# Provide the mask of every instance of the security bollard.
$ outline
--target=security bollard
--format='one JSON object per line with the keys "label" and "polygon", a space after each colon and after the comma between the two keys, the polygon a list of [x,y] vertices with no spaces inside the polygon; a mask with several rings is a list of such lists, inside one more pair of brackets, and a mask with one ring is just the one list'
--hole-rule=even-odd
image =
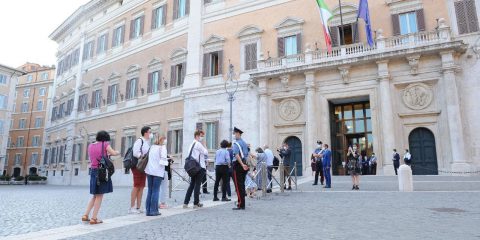
{"label": "security bollard", "polygon": [[261,179],[262,197],[266,197],[266,193],[267,177],[267,168],[265,163],[262,163],[261,166]]}
{"label": "security bollard", "polygon": [[413,190],[413,182],[412,171],[410,167],[410,166],[404,164],[399,167],[398,171],[399,191],[402,192],[412,192]]}
{"label": "security bollard", "polygon": [[281,193],[284,193],[285,185],[284,179],[285,175],[284,174],[284,170],[283,161],[281,161],[278,168],[280,172],[280,189]]}

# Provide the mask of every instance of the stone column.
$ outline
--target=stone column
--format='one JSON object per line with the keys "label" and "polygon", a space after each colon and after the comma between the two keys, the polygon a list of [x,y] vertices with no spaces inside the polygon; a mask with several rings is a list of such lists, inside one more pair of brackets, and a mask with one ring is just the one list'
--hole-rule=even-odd
{"label": "stone column", "polygon": [[448,146],[451,146],[450,152],[452,157],[451,162],[451,169],[455,172],[462,172],[471,170],[466,158],[463,130],[463,126],[460,109],[458,92],[455,73],[457,67],[454,61],[454,51],[440,52],[442,61],[443,77],[441,85],[443,89],[444,101],[444,105],[446,110],[448,127]]}
{"label": "stone column", "polygon": [[259,115],[259,146],[263,148],[264,145],[266,144],[270,145],[269,140],[268,133],[269,135],[269,121],[270,119],[268,103],[267,82],[269,80],[265,79],[260,79],[259,82],[259,88],[258,92],[259,96],[259,110],[260,108]]}
{"label": "stone column", "polygon": [[380,118],[381,134],[383,139],[378,142],[383,143],[382,148],[382,155],[381,155],[383,166],[383,175],[394,175],[394,172],[391,151],[395,148],[394,127],[394,119],[393,115],[391,94],[392,90],[390,88],[390,77],[388,69],[388,60],[377,62],[378,67],[378,71],[379,91],[380,97],[379,101],[380,105],[380,111],[381,115]]}
{"label": "stone column", "polygon": [[306,162],[305,161],[303,165],[306,170],[306,173],[309,173],[311,171],[310,165],[308,160],[310,159],[310,154],[314,151],[315,147],[315,142],[316,142],[315,138],[317,133],[316,128],[316,122],[315,115],[316,111],[315,96],[315,71],[304,72],[305,76],[305,86],[306,88],[305,101],[304,105],[306,122],[305,135],[306,138],[304,143],[306,154],[304,158]]}
{"label": "stone column", "polygon": [[184,89],[201,87],[202,83],[201,67],[202,61],[202,47],[201,43],[203,38],[203,25],[202,18],[203,6],[202,1],[190,1],[190,11],[189,13],[187,51],[188,51],[187,58],[187,66],[185,80],[183,87]]}

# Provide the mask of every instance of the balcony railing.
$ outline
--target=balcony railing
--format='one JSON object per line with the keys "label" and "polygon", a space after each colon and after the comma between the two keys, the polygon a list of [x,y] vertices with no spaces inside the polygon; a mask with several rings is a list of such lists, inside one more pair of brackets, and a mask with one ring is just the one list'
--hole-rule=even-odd
{"label": "balcony railing", "polygon": [[450,32],[450,28],[442,22],[436,31],[422,32],[387,38],[383,37],[381,29],[377,31],[378,36],[372,47],[365,43],[359,43],[337,47],[333,48],[330,52],[325,49],[313,50],[307,49],[304,53],[277,58],[271,58],[258,61],[258,69],[257,73],[252,73],[253,77],[272,71],[283,69],[294,68],[303,65],[341,61],[357,57],[364,57],[370,55],[379,54],[401,50],[407,50],[437,44],[446,43],[452,41]]}

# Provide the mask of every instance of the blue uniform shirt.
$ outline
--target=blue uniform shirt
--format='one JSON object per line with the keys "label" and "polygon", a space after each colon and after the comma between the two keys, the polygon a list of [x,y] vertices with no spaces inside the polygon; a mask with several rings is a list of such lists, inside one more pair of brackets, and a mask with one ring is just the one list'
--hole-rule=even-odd
{"label": "blue uniform shirt", "polygon": [[323,167],[331,167],[331,150],[329,149],[325,149],[323,152]]}
{"label": "blue uniform shirt", "polygon": [[230,157],[230,153],[224,148],[217,150],[215,156],[215,164],[216,166],[221,165],[228,165],[231,161]]}
{"label": "blue uniform shirt", "polygon": [[[323,149],[319,148],[317,148],[316,150],[315,148],[314,154],[321,154],[323,153]],[[320,157],[316,157],[315,160],[315,162],[319,162],[323,159]]]}
{"label": "blue uniform shirt", "polygon": [[[249,154],[248,147],[244,140],[243,139],[239,139],[234,143],[232,145],[234,157],[233,159],[234,163],[237,159],[236,158],[237,153],[240,156],[244,162],[246,160]],[[239,144],[241,148],[243,153],[243,157],[238,146]]]}

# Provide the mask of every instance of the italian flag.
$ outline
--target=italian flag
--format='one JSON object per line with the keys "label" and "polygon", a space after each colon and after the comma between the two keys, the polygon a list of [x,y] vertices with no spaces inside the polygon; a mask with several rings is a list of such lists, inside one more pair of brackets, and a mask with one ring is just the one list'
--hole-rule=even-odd
{"label": "italian flag", "polygon": [[316,0],[319,10],[321,18],[322,24],[323,22],[323,26],[325,41],[327,46],[328,52],[331,52],[332,50],[332,41],[330,33],[328,26],[328,21],[333,15],[328,8],[328,7],[324,1],[325,0]]}

